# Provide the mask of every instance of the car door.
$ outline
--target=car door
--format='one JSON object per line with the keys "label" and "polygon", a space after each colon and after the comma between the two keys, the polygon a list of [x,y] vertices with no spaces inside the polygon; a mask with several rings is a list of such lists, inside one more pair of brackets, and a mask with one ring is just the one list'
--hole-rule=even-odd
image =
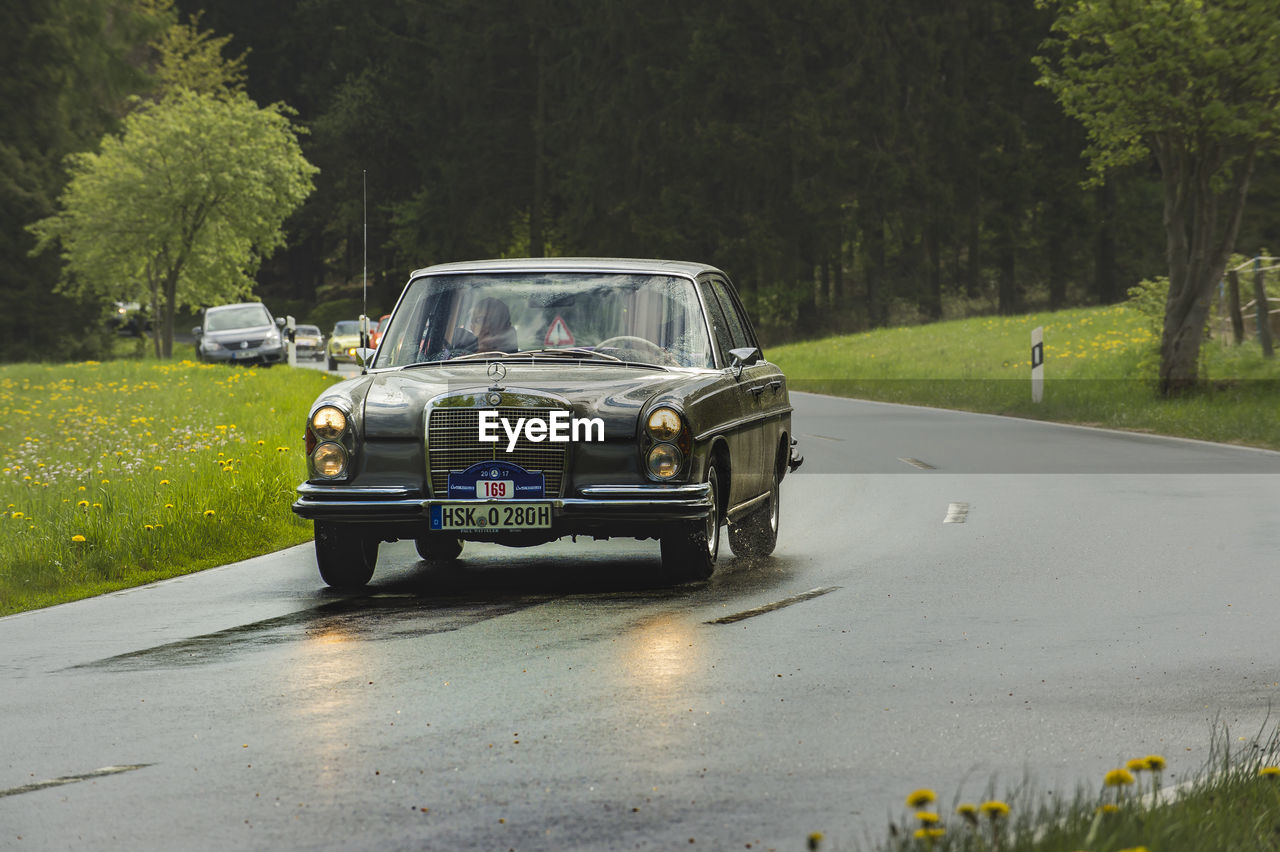
{"label": "car door", "polygon": [[711,324],[718,365],[725,374],[727,385],[723,392],[731,401],[733,413],[725,432],[730,444],[732,483],[730,490],[730,505],[739,504],[762,492],[760,469],[762,452],[759,424],[760,404],[759,394],[754,392],[748,367],[739,372],[733,368],[731,350],[752,346],[741,317],[727,292],[725,282],[719,277],[708,276],[699,283]]}

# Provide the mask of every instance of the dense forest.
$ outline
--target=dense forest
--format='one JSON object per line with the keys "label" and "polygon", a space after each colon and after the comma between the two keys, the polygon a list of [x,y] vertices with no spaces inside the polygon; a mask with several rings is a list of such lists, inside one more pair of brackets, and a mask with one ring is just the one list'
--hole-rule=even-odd
{"label": "dense forest", "polygon": [[[1048,35],[1053,14],[1026,0],[820,0],[727,3],[704,0],[506,0],[298,0],[275,2],[177,0],[176,10],[154,0],[10,0],[0,11],[0,304],[0,358],[7,360],[92,355],[105,305],[74,302],[54,291],[61,269],[55,252],[29,256],[34,243],[25,226],[52,211],[63,185],[65,155],[94,148],[154,83],[150,56],[160,14],[177,15],[229,40],[227,56],[244,54],[247,93],[260,104],[282,102],[295,109],[306,157],[319,168],[315,191],[286,225],[288,244],[258,269],[256,293],[277,311],[307,317],[361,292],[366,214],[370,310],[388,309],[411,269],[437,262],[490,256],[592,255],[666,257],[711,262],[732,275],[768,341],[971,314],[1115,302],[1132,284],[1165,271],[1158,172],[1153,161],[1115,170],[1099,185],[1086,187],[1085,132],[1039,84],[1032,60]],[[1245,254],[1279,244],[1280,182],[1274,160],[1259,161],[1237,248]]]}

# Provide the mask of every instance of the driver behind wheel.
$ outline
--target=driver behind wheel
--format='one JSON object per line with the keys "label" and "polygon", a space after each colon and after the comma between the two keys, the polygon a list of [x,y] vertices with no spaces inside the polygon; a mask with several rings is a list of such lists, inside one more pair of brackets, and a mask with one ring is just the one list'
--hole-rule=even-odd
{"label": "driver behind wheel", "polygon": [[519,351],[516,331],[511,322],[509,307],[501,299],[486,297],[479,302],[473,310],[466,329],[477,338],[477,352],[485,352],[492,351],[510,353]]}

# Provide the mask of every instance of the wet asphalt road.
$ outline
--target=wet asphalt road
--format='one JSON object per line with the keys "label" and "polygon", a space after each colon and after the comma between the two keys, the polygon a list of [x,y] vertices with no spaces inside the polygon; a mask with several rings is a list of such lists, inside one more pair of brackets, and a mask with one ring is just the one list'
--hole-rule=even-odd
{"label": "wet asphalt road", "polygon": [[1215,720],[1251,740],[1280,696],[1279,561],[1280,454],[798,394],[795,427],[809,460],[783,487],[783,534],[774,559],[748,563],[727,553],[711,582],[668,589],[650,582],[659,558],[655,542],[561,543],[528,551],[471,545],[456,569],[428,569],[407,542],[384,546],[370,594],[351,598],[322,588],[309,546],[101,598],[0,619],[0,849],[103,849],[803,849],[809,832],[824,831],[827,848],[846,849],[880,837],[911,789],[933,787],[947,804],[1022,783],[1066,794],[1133,756],[1164,754],[1171,782],[1203,768]]}

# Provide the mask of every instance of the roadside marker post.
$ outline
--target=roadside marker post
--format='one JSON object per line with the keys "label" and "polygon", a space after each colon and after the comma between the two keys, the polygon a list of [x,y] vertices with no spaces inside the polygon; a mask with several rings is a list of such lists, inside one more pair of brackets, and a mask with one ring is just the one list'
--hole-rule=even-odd
{"label": "roadside marker post", "polygon": [[296,330],[296,323],[295,318],[291,315],[286,316],[285,336],[287,347],[287,361],[289,367],[297,367],[295,336]]}
{"label": "roadside marker post", "polygon": [[1037,327],[1031,333],[1031,360],[1032,398],[1034,403],[1039,403],[1043,400],[1044,378],[1044,362],[1043,327]]}

